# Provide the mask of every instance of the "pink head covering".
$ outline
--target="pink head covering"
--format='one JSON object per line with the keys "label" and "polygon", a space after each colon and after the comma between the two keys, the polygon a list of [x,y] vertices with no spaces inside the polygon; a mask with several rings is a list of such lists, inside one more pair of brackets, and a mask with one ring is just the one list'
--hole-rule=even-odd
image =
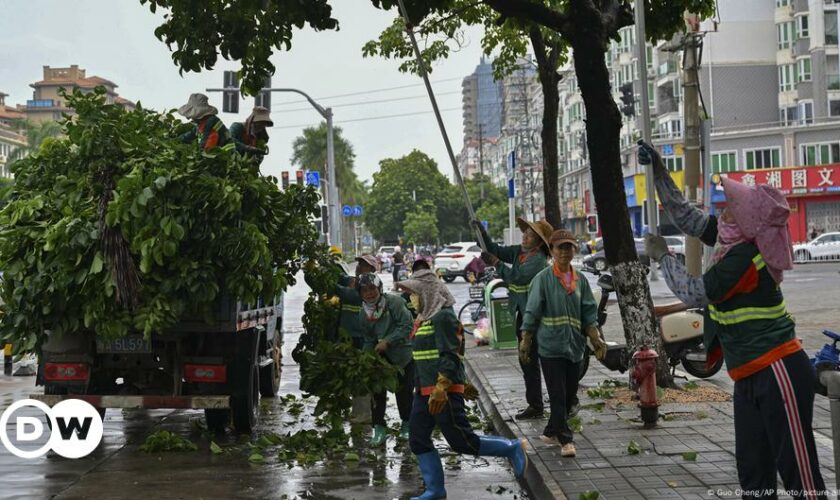
{"label": "pink head covering", "polygon": [[726,195],[727,205],[733,216],[745,239],[756,244],[771,275],[777,283],[781,283],[783,270],[792,269],[792,248],[787,223],[790,211],[788,203],[779,190],[767,185],[749,186],[727,178],[722,178],[722,184]]}
{"label": "pink head covering", "polygon": [[375,257],[371,255],[366,254],[356,258],[356,261],[360,263],[364,263],[370,266],[375,270],[378,270],[378,263]]}

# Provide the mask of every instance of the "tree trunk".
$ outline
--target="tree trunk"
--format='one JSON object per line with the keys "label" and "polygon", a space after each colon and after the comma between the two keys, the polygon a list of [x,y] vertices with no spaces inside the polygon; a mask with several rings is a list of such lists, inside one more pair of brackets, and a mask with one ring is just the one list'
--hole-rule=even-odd
{"label": "tree trunk", "polygon": [[562,226],[558,186],[558,149],[557,144],[559,97],[558,84],[560,80],[555,69],[539,66],[538,72],[544,98],[544,104],[541,135],[543,163],[543,188],[545,204],[545,218],[556,230]]}
{"label": "tree trunk", "polygon": [[632,354],[645,344],[659,353],[657,368],[657,381],[659,385],[673,385],[672,379],[653,314],[652,300],[644,266],[640,263],[635,247],[625,195],[620,155],[620,139],[621,117],[610,88],[610,77],[604,58],[605,46],[600,17],[582,13],[573,17],[578,24],[577,35],[571,40],[576,74],[584,102],[586,114],[586,129],[594,196],[603,236],[606,258],[611,266],[628,348]]}

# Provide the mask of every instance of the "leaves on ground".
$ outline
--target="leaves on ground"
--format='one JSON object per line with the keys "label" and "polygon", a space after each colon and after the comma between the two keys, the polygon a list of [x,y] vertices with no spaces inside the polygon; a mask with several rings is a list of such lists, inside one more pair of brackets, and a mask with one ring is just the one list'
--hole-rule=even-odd
{"label": "leaves on ground", "polygon": [[149,435],[146,439],[143,445],[140,446],[140,450],[147,453],[165,452],[172,451],[193,451],[197,450],[197,446],[189,440],[169,431],[162,430]]}
{"label": "leaves on ground", "polygon": [[684,383],[683,388],[686,390],[693,390],[698,388],[699,386],[696,382],[692,381],[691,381]]}
{"label": "leaves on ground", "polygon": [[210,444],[210,450],[214,455],[218,455],[223,453],[224,451],[220,446],[213,441],[211,441]]}
{"label": "leaves on ground", "polygon": [[627,451],[629,455],[634,455],[638,454],[642,451],[641,448],[638,443],[637,443],[633,440],[632,440],[628,443],[627,447]]}
{"label": "leaves on ground", "polygon": [[579,500],[598,500],[600,496],[599,492],[589,490],[591,491],[586,491],[580,494],[579,496]]}
{"label": "leaves on ground", "polygon": [[690,452],[685,452],[682,454],[682,458],[686,461],[696,461],[698,455],[696,451],[688,451]]}
{"label": "leaves on ground", "polygon": [[575,433],[581,433],[583,429],[581,417],[577,416],[569,418],[567,422],[571,430]]}
{"label": "leaves on ground", "polygon": [[258,453],[253,453],[248,457],[249,462],[254,463],[262,463],[265,461],[265,457],[262,454]]}

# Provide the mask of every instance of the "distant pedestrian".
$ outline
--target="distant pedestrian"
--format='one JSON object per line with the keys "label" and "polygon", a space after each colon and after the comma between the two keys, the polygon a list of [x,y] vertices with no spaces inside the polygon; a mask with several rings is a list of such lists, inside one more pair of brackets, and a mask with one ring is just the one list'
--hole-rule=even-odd
{"label": "distant pedestrian", "polygon": [[657,152],[648,145],[642,145],[639,156],[642,163],[653,163],[657,193],[670,217],[682,230],[714,248],[711,264],[701,277],[690,276],[683,265],[669,252],[664,238],[649,236],[646,240],[647,255],[660,263],[666,282],[675,295],[691,307],[706,307],[704,341],[710,365],[724,358],[731,378],[735,381],[734,400],[737,469],[744,496],[776,498],[777,470],[787,491],[794,497],[810,496],[827,499],[826,489],[820,470],[812,426],[815,373],[795,331],[795,323],[787,311],[780,287],[784,271],[792,268],[790,235],[787,226],[790,211],[787,201],[780,191],[767,185],[748,186],[726,178],[722,180],[727,206],[719,218],[705,214],[686,201],[666,170]]}
{"label": "distant pedestrian", "polygon": [[405,264],[405,257],[401,250],[401,246],[396,246],[394,250],[394,254],[392,256],[393,265],[392,274],[395,291],[396,289],[396,285],[399,281],[399,275]]}
{"label": "distant pedestrian", "polygon": [[[486,264],[496,267],[496,272],[507,285],[509,292],[509,307],[511,315],[514,320],[519,346],[522,342],[522,324],[526,308],[531,281],[537,274],[548,266],[548,242],[554,228],[546,221],[530,222],[518,217],[517,223],[522,233],[522,245],[502,246],[492,242],[480,221],[473,221],[488,251],[481,254]],[[527,363],[520,361],[525,383],[527,407],[515,415],[518,420],[542,418],[544,410],[541,375],[538,348],[538,341],[534,340],[531,344]]]}
{"label": "distant pedestrian", "polygon": [[425,492],[412,500],[430,500],[446,498],[443,469],[439,454],[432,440],[433,431],[438,428],[454,452],[463,454],[504,457],[509,459],[517,477],[522,477],[528,465],[528,458],[525,452],[526,440],[512,440],[495,436],[479,436],[473,431],[465,412],[464,395],[466,380],[461,353],[463,342],[462,328],[453,309],[454,301],[443,284],[431,271],[420,271],[411,279],[398,283],[398,287],[409,292],[419,312],[411,334],[415,367],[415,392],[410,422],[410,447],[417,459],[425,485]]}

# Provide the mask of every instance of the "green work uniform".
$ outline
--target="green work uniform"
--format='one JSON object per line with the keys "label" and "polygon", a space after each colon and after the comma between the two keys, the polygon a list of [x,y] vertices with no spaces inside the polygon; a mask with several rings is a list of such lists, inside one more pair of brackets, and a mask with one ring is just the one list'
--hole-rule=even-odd
{"label": "green work uniform", "polygon": [[585,330],[588,326],[597,325],[597,306],[588,281],[584,278],[578,277],[575,291],[570,295],[549,267],[537,274],[532,281],[522,327],[522,331],[536,332],[539,356],[543,358],[563,358],[575,363],[582,360],[585,352],[586,344]]}
{"label": "green work uniform", "polygon": [[487,251],[500,259],[501,261],[512,265],[512,267],[502,265],[497,267],[497,272],[501,278],[508,285],[509,293],[509,307],[512,318],[516,318],[516,314],[524,315],[528,299],[528,293],[532,280],[537,274],[548,266],[547,257],[540,251],[528,256],[525,260],[521,262],[522,249],[521,245],[503,246],[487,241]]}
{"label": "green work uniform", "polygon": [[372,320],[367,319],[363,306],[358,314],[358,322],[364,337],[363,350],[373,351],[377,343],[383,340],[388,342],[388,348],[384,353],[390,363],[403,368],[412,360],[412,347],[409,338],[412,327],[412,320],[411,315],[405,305],[405,301],[400,296],[384,294],[385,308],[382,314],[378,319]]}
{"label": "green work uniform", "polygon": [[363,302],[359,293],[355,288],[351,288],[347,286],[354,277],[348,276],[342,276],[334,291],[335,295],[339,298],[341,305],[341,309],[339,319],[339,331],[341,335],[345,334],[352,338],[356,343],[361,342],[364,336],[359,319],[359,315],[361,308]]}
{"label": "green work uniform", "polygon": [[433,390],[437,382],[438,373],[442,374],[452,382],[448,392],[463,393],[466,378],[462,360],[459,354],[463,336],[462,329],[455,313],[451,307],[444,307],[429,320],[415,324],[415,329],[412,333],[411,339],[413,346],[413,358],[416,364],[415,369],[415,385],[422,396],[428,396]]}

